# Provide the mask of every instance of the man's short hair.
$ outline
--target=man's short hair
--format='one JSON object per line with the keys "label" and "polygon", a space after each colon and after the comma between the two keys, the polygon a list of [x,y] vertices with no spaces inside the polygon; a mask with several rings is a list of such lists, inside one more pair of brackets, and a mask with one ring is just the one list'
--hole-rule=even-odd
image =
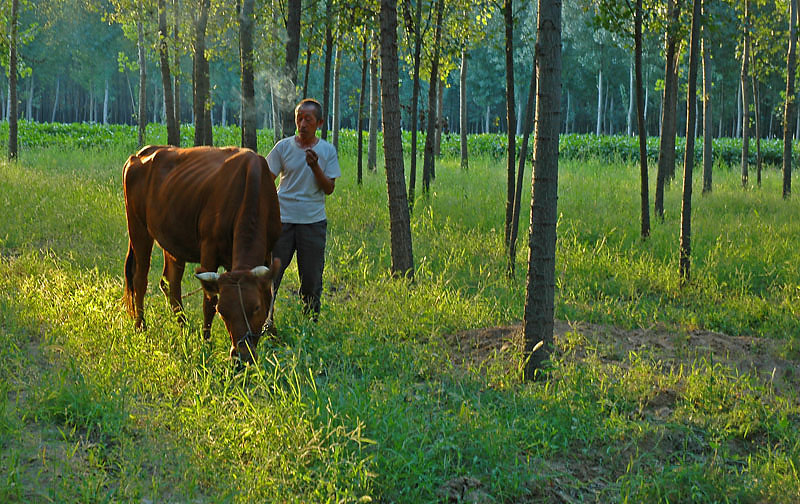
{"label": "man's short hair", "polygon": [[323,112],[321,104],[316,100],[312,98],[305,98],[299,102],[295,109],[295,117],[300,109],[306,106],[312,106],[314,109],[318,120],[323,120]]}

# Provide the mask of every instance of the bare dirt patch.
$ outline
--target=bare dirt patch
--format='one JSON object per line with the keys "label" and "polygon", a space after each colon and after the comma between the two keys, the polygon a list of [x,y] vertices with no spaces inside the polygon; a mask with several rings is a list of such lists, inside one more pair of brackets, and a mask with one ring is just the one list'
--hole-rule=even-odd
{"label": "bare dirt patch", "polygon": [[[676,331],[660,326],[642,329],[627,329],[583,322],[569,322],[556,320],[554,329],[555,355],[571,354],[580,359],[592,354],[610,364],[627,365],[632,354],[644,354],[667,366],[683,364],[689,366],[704,359],[711,364],[723,364],[743,374],[753,372],[761,379],[772,384],[777,393],[800,386],[800,375],[797,371],[798,362],[781,356],[784,342],[763,338],[732,336],[708,330]],[[444,336],[454,365],[476,369],[486,368],[501,361],[518,362],[523,350],[523,328],[521,323],[515,325],[475,329]]]}

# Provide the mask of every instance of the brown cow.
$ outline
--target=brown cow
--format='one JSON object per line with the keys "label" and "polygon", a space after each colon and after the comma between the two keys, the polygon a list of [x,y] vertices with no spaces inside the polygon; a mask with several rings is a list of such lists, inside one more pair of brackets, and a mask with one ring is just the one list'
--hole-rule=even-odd
{"label": "brown cow", "polygon": [[[277,258],[271,262],[271,252],[281,230],[280,212],[274,180],[263,157],[248,149],[203,147],[185,148],[147,146],[128,159],[123,168],[123,183],[129,238],[129,247],[125,263],[125,304],[138,329],[144,329],[143,304],[153,244],[156,240],[165,253],[161,285],[181,323],[185,323],[181,298],[181,281],[186,261],[200,263],[196,275],[205,290],[203,335],[208,341],[215,312],[219,312],[231,337],[231,357],[253,362],[262,327],[271,327],[273,302],[272,279],[280,264]],[[228,272],[218,274],[220,265]]]}

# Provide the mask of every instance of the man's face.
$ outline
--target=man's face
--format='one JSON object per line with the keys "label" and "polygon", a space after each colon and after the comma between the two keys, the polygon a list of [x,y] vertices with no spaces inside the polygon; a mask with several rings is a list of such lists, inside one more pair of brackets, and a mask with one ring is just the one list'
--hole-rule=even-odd
{"label": "man's face", "polygon": [[301,107],[296,111],[295,118],[296,125],[299,136],[304,139],[312,139],[315,135],[316,131],[322,124],[322,120],[316,116],[316,108],[312,105],[306,105]]}

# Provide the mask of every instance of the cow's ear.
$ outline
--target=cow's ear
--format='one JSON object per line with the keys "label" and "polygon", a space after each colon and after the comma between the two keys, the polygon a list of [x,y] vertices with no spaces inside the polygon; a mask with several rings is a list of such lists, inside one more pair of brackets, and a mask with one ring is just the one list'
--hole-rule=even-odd
{"label": "cow's ear", "polygon": [[219,287],[218,282],[219,278],[219,274],[215,272],[203,272],[201,273],[195,273],[195,276],[200,282],[204,291],[209,298],[214,296],[219,293]]}

